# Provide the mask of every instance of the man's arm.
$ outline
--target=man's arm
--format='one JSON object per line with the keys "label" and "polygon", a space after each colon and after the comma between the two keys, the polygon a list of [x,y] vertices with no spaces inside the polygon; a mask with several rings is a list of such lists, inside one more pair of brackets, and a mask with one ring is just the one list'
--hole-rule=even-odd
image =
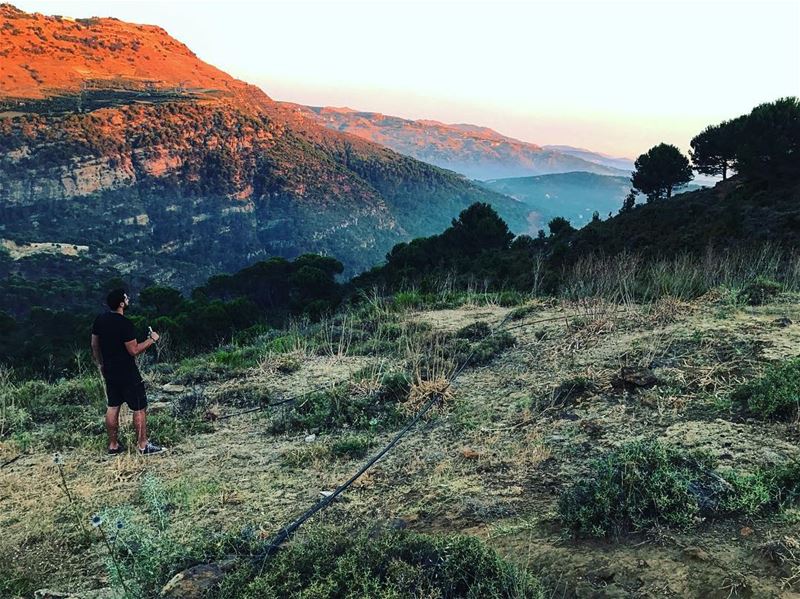
{"label": "man's arm", "polygon": [[99,336],[95,334],[91,334],[91,347],[93,359],[98,368],[102,370],[103,366],[102,354],[100,348],[100,343]]}
{"label": "man's arm", "polygon": [[156,343],[152,338],[147,338],[144,342],[140,343],[135,339],[125,342],[125,346],[128,352],[132,356],[136,356],[141,353],[145,351],[150,347]]}

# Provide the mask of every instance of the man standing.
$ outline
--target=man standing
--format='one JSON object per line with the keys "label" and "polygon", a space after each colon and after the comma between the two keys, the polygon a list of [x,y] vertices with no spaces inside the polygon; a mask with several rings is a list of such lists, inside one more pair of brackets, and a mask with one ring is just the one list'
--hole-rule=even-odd
{"label": "man standing", "polygon": [[134,427],[137,435],[138,452],[143,455],[153,454],[162,452],[163,448],[148,441],[146,427],[146,414],[147,400],[143,381],[136,365],[135,356],[145,351],[158,341],[159,335],[151,330],[148,339],[141,343],[136,340],[133,323],[124,316],[124,311],[129,305],[129,298],[123,289],[116,289],[109,293],[106,301],[111,311],[98,315],[92,327],[91,344],[93,357],[105,381],[107,398],[107,407],[105,422],[109,441],[108,454],[119,454],[124,452],[124,448],[118,443],[119,411],[123,401],[132,410]]}

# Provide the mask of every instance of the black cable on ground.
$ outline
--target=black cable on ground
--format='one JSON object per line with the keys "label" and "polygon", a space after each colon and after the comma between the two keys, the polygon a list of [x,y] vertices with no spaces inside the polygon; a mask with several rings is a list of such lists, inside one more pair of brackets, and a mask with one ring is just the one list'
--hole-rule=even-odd
{"label": "black cable on ground", "polygon": [[[432,395],[405,427],[377,454],[361,467],[358,472],[329,495],[319,501],[291,523],[285,526],[281,530],[270,542],[266,549],[255,556],[254,561],[260,561],[260,567],[262,571],[268,557],[276,552],[289,538],[297,529],[315,514],[329,505],[380,459],[388,453],[435,404],[442,400],[441,391]],[[465,361],[454,371],[447,386],[448,389],[469,364],[476,350],[473,349]],[[510,318],[510,311],[499,324],[486,338],[494,336]]]}
{"label": "black cable on ground", "polygon": [[267,558],[280,548],[298,528],[315,514],[329,505],[341,494],[346,490],[373,465],[391,450],[432,407],[441,400],[442,396],[435,393],[400,432],[378,453],[362,466],[356,474],[338,487],[329,495],[319,501],[294,521],[280,530],[264,551],[254,557],[254,560],[260,560],[262,570]]}
{"label": "black cable on ground", "polygon": [[0,468],[2,468],[9,465],[13,463],[19,459],[25,454],[21,453],[16,456],[15,457],[8,460],[7,461],[0,464]]}
{"label": "black cable on ground", "polygon": [[276,407],[297,401],[306,395],[293,397],[282,400],[278,402],[266,404],[244,410],[230,414],[221,416],[216,418],[216,421],[228,419],[242,415]]}

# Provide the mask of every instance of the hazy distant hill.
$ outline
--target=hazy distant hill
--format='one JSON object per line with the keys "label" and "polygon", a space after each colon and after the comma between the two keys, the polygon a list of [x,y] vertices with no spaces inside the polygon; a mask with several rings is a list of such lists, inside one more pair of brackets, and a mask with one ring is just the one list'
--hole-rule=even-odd
{"label": "hazy distant hill", "polygon": [[623,163],[622,169],[598,160],[607,160],[600,155],[590,152],[584,157],[504,136],[489,128],[466,124],[449,124],[428,120],[412,120],[371,112],[361,112],[346,108],[310,107],[292,104],[296,111],[332,130],[345,132],[390,148],[398,152],[478,180],[579,171],[610,175],[628,175],[627,164]]}
{"label": "hazy distant hill", "polygon": [[558,152],[576,157],[586,161],[605,166],[625,172],[633,172],[634,168],[634,160],[622,157],[616,157],[582,148],[578,148],[566,145],[544,145],[544,149]]}
{"label": "hazy distant hill", "polygon": [[5,3],[0,8],[0,236],[55,261],[60,253],[38,251],[30,242],[85,246],[79,258],[182,286],[202,281],[210,272],[235,270],[267,255],[293,256],[308,251],[328,253],[344,261],[348,274],[373,265],[398,241],[442,230],[465,207],[476,201],[491,202],[519,233],[527,231],[527,210],[519,203],[472,184],[464,178],[356,137],[329,130],[297,113],[292,107],[274,102],[261,91],[203,62],[159,27],[131,24],[108,18],[73,19],[27,14]]}
{"label": "hazy distant hill", "polygon": [[571,221],[574,226],[579,227],[590,221],[594,211],[598,211],[602,217],[606,219],[608,212],[617,213],[630,187],[630,180],[626,177],[612,177],[583,172],[567,173],[528,177],[489,180],[482,183],[487,189],[508,195],[524,204],[535,212],[535,216],[531,220],[534,227],[546,229],[547,222],[555,216],[562,216]]}

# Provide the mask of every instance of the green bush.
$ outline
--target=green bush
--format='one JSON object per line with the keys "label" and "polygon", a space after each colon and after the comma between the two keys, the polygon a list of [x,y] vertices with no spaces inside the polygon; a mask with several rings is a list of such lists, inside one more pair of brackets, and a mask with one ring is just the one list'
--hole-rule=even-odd
{"label": "green bush", "polygon": [[362,435],[347,435],[334,441],[331,446],[331,454],[336,457],[344,457],[356,459],[365,457],[373,443],[370,437]]}
{"label": "green bush", "polygon": [[499,331],[492,334],[487,324],[483,322],[477,322],[461,329],[447,338],[445,342],[445,356],[454,363],[458,365],[466,363],[470,366],[478,366],[488,364],[501,353],[515,344],[515,338],[508,331]]}
{"label": "green bush", "polygon": [[488,364],[497,356],[505,350],[514,346],[516,342],[514,337],[506,331],[500,331],[482,340],[474,347],[474,353],[470,361],[470,365],[475,366]]}
{"label": "green bush", "polygon": [[595,391],[597,387],[593,381],[585,377],[580,376],[568,379],[559,384],[550,394],[543,398],[538,397],[533,399],[530,407],[534,412],[538,412],[545,408],[554,406],[559,407],[568,405],[574,402],[578,398],[589,392]]}
{"label": "green bush", "polygon": [[255,347],[246,347],[242,348],[221,348],[210,355],[211,361],[215,364],[226,367],[231,370],[240,370],[254,367],[258,362],[260,351]]}
{"label": "green bush", "polygon": [[380,394],[385,401],[403,402],[407,397],[411,386],[411,378],[404,372],[390,372],[383,375],[381,382]]}
{"label": "green bush", "polygon": [[415,309],[420,308],[425,304],[425,300],[421,294],[417,291],[401,291],[394,294],[393,302],[396,307],[400,309]]}
{"label": "green bush", "polygon": [[313,392],[275,414],[271,421],[270,430],[275,433],[287,431],[331,431],[347,427],[362,429],[375,428],[394,425],[402,419],[397,406],[400,396],[393,393],[362,394],[353,392],[348,384],[341,384],[329,390]]}
{"label": "green bush", "polygon": [[491,330],[487,322],[481,321],[477,321],[466,326],[458,330],[455,334],[455,338],[463,338],[472,341],[478,341],[486,337],[491,334]]}
{"label": "green bush", "polygon": [[511,290],[507,290],[499,293],[497,301],[501,307],[511,307],[518,306],[525,301],[525,296],[518,291]]}
{"label": "green bush", "polygon": [[699,454],[688,454],[655,442],[632,442],[593,463],[591,478],[580,481],[569,488],[559,499],[558,508],[562,522],[576,534],[601,537],[646,529],[658,524],[685,529],[691,527],[697,519],[708,515],[716,508],[715,497],[720,491],[720,484],[713,474],[714,463],[710,457]]}
{"label": "green bush", "polygon": [[480,599],[487,598],[544,598],[544,590],[536,578],[506,562],[477,538],[464,536],[434,536],[399,530],[356,534],[340,529],[316,528],[266,561],[263,573],[256,567],[243,567],[225,579],[216,597],[230,599],[261,599],[291,597],[313,597],[317,599],[345,597],[367,597],[379,599],[393,599],[427,597]]}
{"label": "green bush", "polygon": [[591,477],[573,484],[559,498],[558,509],[561,520],[574,534],[595,537],[618,536],[628,532],[646,530],[657,525],[688,529],[709,518],[742,515],[752,516],[791,505],[800,499],[800,464],[759,469],[750,475],[732,471],[717,472],[714,458],[700,452],[686,452],[651,441],[637,441],[624,445],[593,463]]}
{"label": "green bush", "polygon": [[762,277],[758,277],[740,290],[739,295],[739,300],[753,306],[763,305],[773,299],[781,292],[783,288],[782,284],[773,280]]}
{"label": "green bush", "polygon": [[726,512],[750,515],[757,515],[778,509],[790,507],[800,501],[800,463],[796,462],[790,464],[771,467],[762,467],[749,474],[742,474],[734,472],[728,472],[723,475],[732,487],[732,491],[723,502],[723,506]]}
{"label": "green bush", "polygon": [[70,447],[95,444],[104,429],[102,415],[105,409],[105,396],[103,384],[98,376],[84,376],[73,379],[63,380],[49,385],[43,381],[33,380],[2,390],[3,415],[2,432],[4,437],[10,437],[26,445],[32,443],[48,450],[55,450]]}
{"label": "green bush", "polygon": [[[99,449],[105,447],[106,435],[103,417],[106,407],[105,391],[102,380],[96,374],[64,380],[50,385],[42,381],[28,381],[3,392],[3,400],[11,408],[4,410],[3,437],[9,437],[24,446],[37,446],[53,451],[71,447],[88,447]],[[151,413],[148,419],[149,432],[153,439],[169,445],[175,444],[189,434],[210,431],[210,425],[203,420],[202,406],[187,407],[176,404],[177,411],[175,415],[164,412]],[[132,430],[120,430],[122,439],[131,446],[134,440]]]}
{"label": "green bush", "polygon": [[509,318],[514,321],[521,320],[530,315],[540,310],[539,306],[531,305],[524,305],[514,309],[510,313]]}
{"label": "green bush", "polygon": [[741,386],[731,394],[731,403],[752,415],[765,420],[788,420],[797,418],[800,404],[800,358],[796,358],[777,366],[770,367],[761,378]]}

